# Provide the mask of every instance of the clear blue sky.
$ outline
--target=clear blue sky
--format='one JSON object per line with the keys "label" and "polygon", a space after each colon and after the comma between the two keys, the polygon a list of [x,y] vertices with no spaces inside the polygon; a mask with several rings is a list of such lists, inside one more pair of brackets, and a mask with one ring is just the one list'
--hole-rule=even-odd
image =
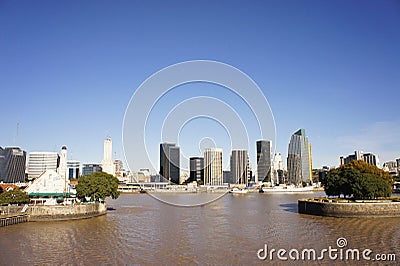
{"label": "clear blue sky", "polygon": [[[268,100],[274,115],[277,129],[276,147],[286,158],[287,148],[291,133],[304,127],[312,145],[314,167],[338,164],[338,157],[359,149],[379,154],[382,162],[400,158],[400,1],[157,1],[0,1],[0,147],[18,145],[28,151],[59,151],[62,145],[68,145],[70,158],[88,162],[101,162],[103,140],[108,133],[113,139],[115,157],[123,158],[121,131],[124,111],[135,89],[151,74],[171,64],[194,59],[206,59],[224,62],[242,70],[258,83]],[[16,141],[17,122],[20,126]]]}

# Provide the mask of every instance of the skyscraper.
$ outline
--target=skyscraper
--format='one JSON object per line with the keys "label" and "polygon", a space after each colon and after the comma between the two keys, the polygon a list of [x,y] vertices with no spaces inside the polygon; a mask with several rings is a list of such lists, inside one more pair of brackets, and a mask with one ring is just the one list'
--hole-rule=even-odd
{"label": "skyscraper", "polygon": [[232,176],[235,184],[243,184],[248,185],[249,177],[249,161],[248,154],[247,150],[232,150],[232,152],[230,162],[230,167]]}
{"label": "skyscraper", "polygon": [[26,152],[17,147],[10,147],[4,149],[0,147],[0,182],[9,183],[24,182],[25,180]]}
{"label": "skyscraper", "polygon": [[180,173],[180,148],[172,143],[160,143],[160,174],[164,182],[169,181],[179,185]]}
{"label": "skyscraper", "polygon": [[351,154],[346,157],[341,156],[340,159],[340,165],[347,164],[354,160],[362,160],[368,163],[369,164],[379,167],[380,165],[380,163],[379,156],[372,153],[365,153],[362,151],[357,150],[353,153],[355,154]]}
{"label": "skyscraper", "polygon": [[215,186],[219,186],[223,185],[223,181],[222,158],[222,149],[218,148],[206,148],[204,151],[204,172],[205,180],[204,184],[206,185]]}
{"label": "skyscraper", "polygon": [[112,141],[110,137],[108,135],[104,141],[104,153],[102,163],[102,171],[112,175],[115,175],[114,164],[112,158]]}
{"label": "skyscraper", "polygon": [[59,155],[55,152],[30,152],[29,154],[28,171],[28,179],[31,180],[36,178],[41,175],[44,171],[48,170],[52,170],[57,171],[57,170],[59,163]]}
{"label": "skyscraper", "polygon": [[265,140],[260,140],[256,142],[257,156],[257,172],[255,180],[256,183],[260,181],[271,181],[271,158],[272,148],[271,141]]}
{"label": "skyscraper", "polygon": [[311,145],[308,141],[308,138],[305,133],[305,129],[300,129],[292,135],[289,145],[288,152],[287,164],[288,172],[288,183],[299,185],[303,182],[308,183],[312,181],[312,164],[311,149]]}
{"label": "skyscraper", "polygon": [[204,158],[202,157],[191,157],[190,160],[190,175],[189,182],[198,181],[196,182],[200,183],[204,184]]}

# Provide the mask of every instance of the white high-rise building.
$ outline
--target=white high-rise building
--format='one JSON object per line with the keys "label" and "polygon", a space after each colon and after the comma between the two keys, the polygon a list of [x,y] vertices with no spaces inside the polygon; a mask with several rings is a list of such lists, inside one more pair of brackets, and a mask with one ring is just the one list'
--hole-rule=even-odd
{"label": "white high-rise building", "polygon": [[36,178],[40,176],[43,172],[47,170],[51,170],[56,171],[58,166],[59,155],[55,152],[30,152],[29,154],[28,171],[28,179],[31,180]]}
{"label": "white high-rise building", "polygon": [[206,148],[204,151],[204,174],[205,180],[204,184],[206,185],[215,186],[219,186],[223,185],[223,181],[222,158],[222,149],[218,148]]}
{"label": "white high-rise building", "polygon": [[59,166],[57,170],[57,172],[61,177],[64,181],[67,177],[67,147],[65,146],[63,146],[61,150],[61,153]]}
{"label": "white high-rise building", "polygon": [[283,176],[284,166],[284,162],[283,162],[281,153],[275,153],[272,170],[273,175],[272,176],[272,182],[275,184],[284,183]]}
{"label": "white high-rise building", "polygon": [[102,163],[102,171],[112,175],[115,175],[115,167],[112,158],[112,141],[110,137],[108,135],[104,141],[104,153]]}

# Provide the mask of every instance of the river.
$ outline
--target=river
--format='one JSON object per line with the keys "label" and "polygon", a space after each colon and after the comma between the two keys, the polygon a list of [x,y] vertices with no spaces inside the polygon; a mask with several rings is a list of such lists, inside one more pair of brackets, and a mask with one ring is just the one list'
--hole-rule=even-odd
{"label": "river", "polygon": [[[348,244],[341,250],[352,249],[364,250],[369,248],[372,252],[368,258],[372,258],[376,254],[396,254],[396,260],[400,261],[400,218],[337,218],[302,215],[297,213],[297,200],[302,197],[316,196],[322,194],[269,194],[249,193],[242,195],[228,194],[209,204],[197,207],[178,207],[164,203],[146,194],[123,194],[116,200],[108,200],[109,212],[104,216],[83,220],[52,222],[31,222],[0,228],[0,265],[104,265],[163,264],[171,265],[212,264],[224,265],[229,264],[265,264],[269,263],[286,265],[301,264],[332,265],[337,263],[364,265],[373,261],[352,261],[338,258],[334,259],[325,254],[324,259],[315,261],[287,258],[290,250],[314,249],[319,257],[321,249],[338,248],[337,238],[345,238]],[[268,252],[272,249],[285,249],[287,261],[278,258],[276,252],[264,260],[260,260],[257,255],[258,250],[265,248],[267,244]],[[384,262],[393,265],[397,262]],[[258,255],[265,255],[263,250]]]}

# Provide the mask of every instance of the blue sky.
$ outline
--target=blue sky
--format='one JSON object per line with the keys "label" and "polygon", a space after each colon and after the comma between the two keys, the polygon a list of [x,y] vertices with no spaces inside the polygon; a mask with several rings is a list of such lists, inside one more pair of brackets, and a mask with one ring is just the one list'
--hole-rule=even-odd
{"label": "blue sky", "polygon": [[[251,1],[136,1],[0,1],[0,6],[0,147],[18,145],[28,151],[58,151],[63,144],[68,146],[70,158],[88,162],[100,162],[102,158],[102,143],[108,133],[113,139],[115,158],[123,158],[122,126],[125,109],[132,95],[144,80],[157,71],[172,64],[188,60],[205,59],[225,62],[245,72],[259,85],[269,102],[275,118],[276,128],[276,149],[286,157],[290,134],[304,127],[312,145],[314,167],[325,165],[337,165],[339,156],[348,154],[358,149],[379,154],[382,162],[400,158],[400,120],[399,116],[400,76],[400,3],[396,1]],[[159,150],[156,142],[153,149]],[[19,127],[17,140],[17,122]]]}

